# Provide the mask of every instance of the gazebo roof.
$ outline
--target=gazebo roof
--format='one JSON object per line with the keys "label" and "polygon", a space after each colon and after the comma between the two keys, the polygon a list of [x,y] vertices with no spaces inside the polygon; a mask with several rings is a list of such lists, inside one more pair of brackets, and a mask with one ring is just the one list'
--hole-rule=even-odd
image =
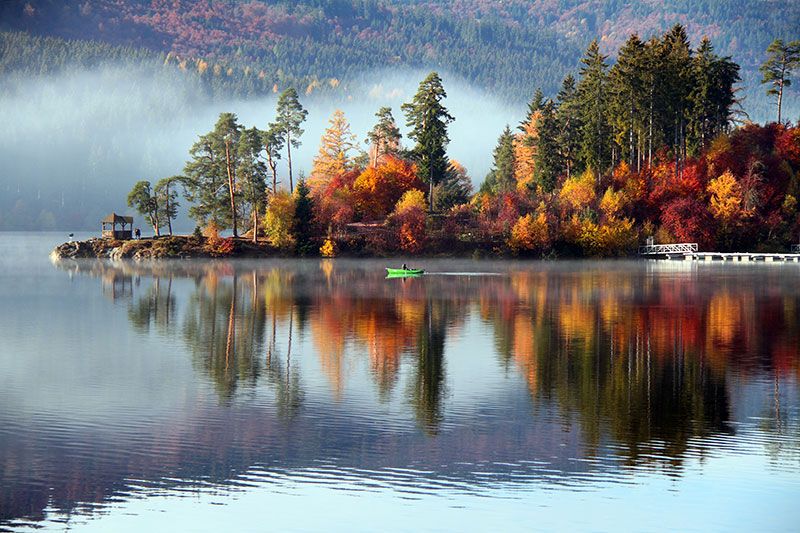
{"label": "gazebo roof", "polygon": [[125,216],[119,215],[112,213],[106,217],[102,221],[102,223],[119,224],[128,224],[133,225],[133,216]]}

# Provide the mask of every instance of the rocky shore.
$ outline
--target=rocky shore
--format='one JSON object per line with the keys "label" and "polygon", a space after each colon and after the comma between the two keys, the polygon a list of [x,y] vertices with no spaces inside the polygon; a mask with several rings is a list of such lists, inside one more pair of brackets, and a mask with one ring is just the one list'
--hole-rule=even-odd
{"label": "rocky shore", "polygon": [[67,242],[56,247],[50,255],[54,260],[69,259],[101,258],[114,260],[125,259],[137,260],[236,257],[250,258],[259,257],[272,257],[280,255],[279,251],[267,243],[255,243],[247,239],[212,239],[194,236],[167,236],[156,238],[146,238],[138,240],[119,240],[95,238],[84,241]]}

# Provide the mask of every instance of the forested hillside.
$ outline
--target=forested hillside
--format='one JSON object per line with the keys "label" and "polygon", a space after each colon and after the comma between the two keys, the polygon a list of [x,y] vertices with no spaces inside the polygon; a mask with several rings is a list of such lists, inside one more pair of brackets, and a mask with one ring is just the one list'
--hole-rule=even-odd
{"label": "forested hillside", "polygon": [[[168,54],[167,62],[180,69],[210,80],[205,84],[243,95],[259,93],[294,84],[308,92],[332,88],[371,69],[396,66],[435,68],[450,72],[514,102],[528,101],[535,87],[541,87],[547,96],[555,94],[564,75],[575,68],[589,41],[598,37],[602,52],[613,56],[633,31],[645,39],[681,22],[695,47],[704,35],[712,39],[721,55],[731,55],[742,67],[742,79],[754,95],[758,67],[768,44],[775,38],[793,39],[800,24],[800,3],[780,0],[677,0],[632,2],[591,0],[481,0],[388,2],[384,0],[308,0],[235,2],[231,0],[180,1],[90,0],[66,3],[56,0],[13,0],[0,3],[0,29],[23,31],[34,35],[96,41]],[[3,65],[21,67],[22,58],[33,59],[16,47],[5,47]],[[120,50],[97,45],[94,55]],[[53,60],[44,56],[41,62],[53,66]],[[753,102],[747,108],[762,110]],[[35,70],[40,66],[28,64],[26,68]]]}

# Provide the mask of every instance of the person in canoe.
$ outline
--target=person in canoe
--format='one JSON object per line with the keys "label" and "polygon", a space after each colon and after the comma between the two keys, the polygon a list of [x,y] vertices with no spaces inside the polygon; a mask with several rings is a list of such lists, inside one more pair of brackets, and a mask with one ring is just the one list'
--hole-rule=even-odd
{"label": "person in canoe", "polygon": [[403,263],[402,268],[401,266],[402,270],[408,270],[408,268],[406,264],[407,263]]}

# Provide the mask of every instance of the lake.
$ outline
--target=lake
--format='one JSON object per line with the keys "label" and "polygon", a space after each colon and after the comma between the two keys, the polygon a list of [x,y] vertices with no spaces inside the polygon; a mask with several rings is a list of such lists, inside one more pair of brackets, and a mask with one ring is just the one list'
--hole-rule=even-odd
{"label": "lake", "polygon": [[796,264],[714,264],[643,261],[532,262],[407,259],[430,273],[415,279],[385,279],[386,260],[181,261],[156,263],[50,262],[48,254],[64,235],[0,233],[0,530],[154,531],[165,530],[390,530],[797,531],[800,516],[800,267]]}

